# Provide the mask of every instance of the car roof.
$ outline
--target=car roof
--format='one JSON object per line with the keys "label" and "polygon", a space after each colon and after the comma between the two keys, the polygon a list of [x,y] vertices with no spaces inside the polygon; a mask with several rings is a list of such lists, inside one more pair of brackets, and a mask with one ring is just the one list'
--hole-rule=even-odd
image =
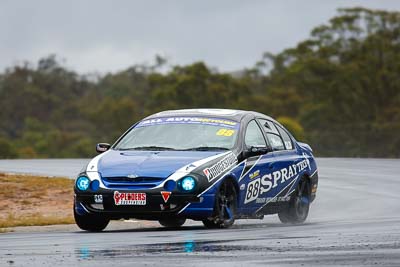
{"label": "car roof", "polygon": [[209,109],[204,108],[200,109],[189,109],[169,110],[156,113],[145,118],[146,119],[151,119],[159,117],[180,116],[194,116],[199,117],[197,116],[214,117],[228,119],[240,122],[244,116],[249,115],[253,115],[257,117],[261,117],[269,119],[275,121],[275,120],[270,117],[258,112],[252,111],[239,110],[229,109]]}

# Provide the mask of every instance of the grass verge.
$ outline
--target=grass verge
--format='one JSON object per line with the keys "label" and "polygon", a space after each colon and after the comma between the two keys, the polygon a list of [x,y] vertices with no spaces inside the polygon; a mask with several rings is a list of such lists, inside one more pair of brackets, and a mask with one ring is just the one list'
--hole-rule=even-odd
{"label": "grass verge", "polygon": [[45,177],[13,174],[4,174],[0,173],[0,233],[10,230],[5,228],[20,226],[35,226],[59,224],[69,224],[74,222],[72,213],[73,199],[73,180],[66,178]]}
{"label": "grass verge", "polygon": [[18,217],[11,213],[9,213],[6,219],[4,219],[0,220],[0,229],[5,228],[20,226],[39,226],[59,224],[70,224],[74,223],[74,220],[72,216],[65,217],[51,216],[46,216],[41,214],[24,216],[20,216]]}

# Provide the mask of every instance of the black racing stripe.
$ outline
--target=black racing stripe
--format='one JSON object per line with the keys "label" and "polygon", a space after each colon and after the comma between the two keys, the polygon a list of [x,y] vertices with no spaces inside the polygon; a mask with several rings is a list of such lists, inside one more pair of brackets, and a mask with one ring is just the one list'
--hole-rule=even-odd
{"label": "black racing stripe", "polygon": [[246,165],[243,171],[243,174],[247,173],[254,165],[259,159],[259,157],[257,158],[252,158],[247,160]]}

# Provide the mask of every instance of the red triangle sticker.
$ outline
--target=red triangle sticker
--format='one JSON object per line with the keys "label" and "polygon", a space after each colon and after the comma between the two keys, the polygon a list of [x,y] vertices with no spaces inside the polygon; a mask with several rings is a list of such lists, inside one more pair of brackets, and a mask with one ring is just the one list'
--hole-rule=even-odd
{"label": "red triangle sticker", "polygon": [[161,191],[161,194],[163,199],[166,204],[169,198],[170,198],[171,192],[165,191]]}

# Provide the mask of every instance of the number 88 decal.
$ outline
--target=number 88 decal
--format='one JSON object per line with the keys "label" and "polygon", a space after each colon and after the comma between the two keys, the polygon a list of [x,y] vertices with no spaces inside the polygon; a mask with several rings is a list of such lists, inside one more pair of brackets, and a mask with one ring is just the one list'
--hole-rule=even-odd
{"label": "number 88 decal", "polygon": [[257,179],[251,182],[247,185],[247,189],[244,204],[254,201],[257,197],[258,197],[260,188],[260,178]]}
{"label": "number 88 decal", "polygon": [[216,135],[221,136],[226,136],[228,137],[233,135],[235,131],[234,130],[224,129],[219,129],[216,133]]}

